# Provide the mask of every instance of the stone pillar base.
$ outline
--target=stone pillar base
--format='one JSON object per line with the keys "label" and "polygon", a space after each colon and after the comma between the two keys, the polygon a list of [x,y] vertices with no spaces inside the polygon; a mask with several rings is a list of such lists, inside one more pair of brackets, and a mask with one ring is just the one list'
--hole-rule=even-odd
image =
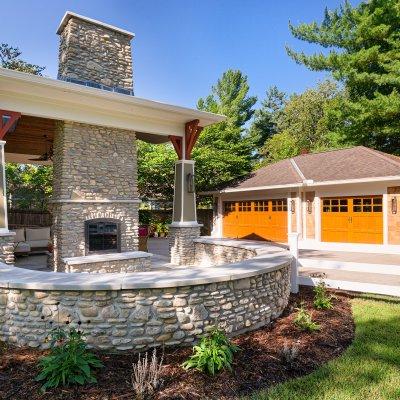
{"label": "stone pillar base", "polygon": [[14,240],[15,236],[14,232],[9,234],[0,234],[0,261],[7,264],[14,264],[15,260],[14,251]]}
{"label": "stone pillar base", "polygon": [[171,264],[180,265],[195,265],[195,248],[194,239],[198,239],[200,236],[200,230],[201,226],[200,224],[188,226],[175,226],[172,223],[169,230],[169,238],[170,260]]}

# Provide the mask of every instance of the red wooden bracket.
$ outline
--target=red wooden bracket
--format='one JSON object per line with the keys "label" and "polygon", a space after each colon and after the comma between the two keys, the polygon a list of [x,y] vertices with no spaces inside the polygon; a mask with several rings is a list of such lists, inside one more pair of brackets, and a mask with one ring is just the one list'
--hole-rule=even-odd
{"label": "red wooden bracket", "polygon": [[170,135],[169,138],[172,143],[175,150],[178,156],[178,159],[182,159],[182,141],[183,143],[182,137]]}
{"label": "red wooden bracket", "polygon": [[[199,121],[200,120],[196,119],[185,124],[185,159],[190,160],[191,158],[191,153],[196,142],[203,128],[199,126]],[[182,137],[170,135],[169,138],[173,145],[177,154],[179,159],[182,159],[183,155],[183,142]]]}
{"label": "red wooden bracket", "polygon": [[0,109],[0,140],[4,140],[3,139],[6,134],[14,125],[21,116],[21,113],[17,112],[9,111]]}

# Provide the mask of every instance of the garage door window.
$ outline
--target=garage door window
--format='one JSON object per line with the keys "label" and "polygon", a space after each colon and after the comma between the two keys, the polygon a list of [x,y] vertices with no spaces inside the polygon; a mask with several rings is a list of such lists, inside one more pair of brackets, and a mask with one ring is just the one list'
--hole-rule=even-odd
{"label": "garage door window", "polygon": [[348,212],[348,199],[324,199],[323,202],[323,212],[340,213]]}
{"label": "garage door window", "polygon": [[239,212],[251,211],[251,201],[241,201],[243,202],[239,202]]}
{"label": "garage door window", "polygon": [[272,200],[272,211],[287,211],[287,201],[282,199],[278,200]]}
{"label": "garage door window", "polygon": [[269,210],[268,201],[255,201],[254,204],[254,211],[263,212],[267,212]]}
{"label": "garage door window", "polygon": [[225,202],[224,205],[224,213],[227,214],[231,212],[236,211],[236,206],[235,202]]}
{"label": "garage door window", "polygon": [[354,198],[353,201],[353,212],[362,212],[366,213],[377,212],[379,213],[382,212],[382,198],[378,197],[374,197],[376,198]]}

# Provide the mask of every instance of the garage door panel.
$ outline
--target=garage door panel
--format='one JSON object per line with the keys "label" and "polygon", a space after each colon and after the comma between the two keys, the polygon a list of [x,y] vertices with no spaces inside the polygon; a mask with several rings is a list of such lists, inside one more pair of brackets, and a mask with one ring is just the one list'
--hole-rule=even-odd
{"label": "garage door panel", "polygon": [[365,243],[378,244],[383,243],[383,229],[382,196],[361,196],[359,197],[337,198],[326,198],[322,199],[321,221],[322,235],[322,241],[331,242]]}
{"label": "garage door panel", "polygon": [[[278,200],[264,200],[250,201],[226,202],[231,204],[224,204],[223,231],[223,237],[229,237],[244,238],[258,240],[283,241],[287,241],[287,203],[285,198]],[[236,210],[232,213],[227,213],[232,209]]]}

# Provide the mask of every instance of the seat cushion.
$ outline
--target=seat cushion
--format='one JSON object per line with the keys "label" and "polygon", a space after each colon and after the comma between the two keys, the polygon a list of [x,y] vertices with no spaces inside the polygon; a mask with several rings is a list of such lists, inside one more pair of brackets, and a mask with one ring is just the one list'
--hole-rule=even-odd
{"label": "seat cushion", "polygon": [[44,240],[48,242],[50,239],[50,227],[45,227],[41,228],[26,228],[26,240],[27,242],[36,241],[44,241]]}
{"label": "seat cushion", "polygon": [[10,231],[15,232],[16,236],[15,234],[14,240],[16,243],[20,242],[24,242],[25,240],[25,232],[24,228],[18,228]]}
{"label": "seat cushion", "polygon": [[31,251],[31,247],[28,243],[24,242],[19,242],[14,249],[14,252],[17,253],[29,253]]}
{"label": "seat cushion", "polygon": [[47,248],[49,244],[49,240],[43,239],[45,240],[33,240],[25,242],[28,243],[32,249],[35,248]]}

